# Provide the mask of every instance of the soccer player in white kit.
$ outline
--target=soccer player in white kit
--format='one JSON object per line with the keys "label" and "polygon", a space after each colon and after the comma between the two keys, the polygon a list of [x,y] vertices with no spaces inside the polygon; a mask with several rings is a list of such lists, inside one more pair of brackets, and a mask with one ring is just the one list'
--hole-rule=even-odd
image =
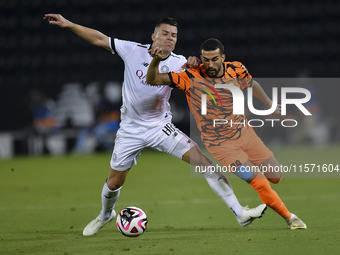
{"label": "soccer player in white kit", "polygon": [[[137,164],[137,159],[144,148],[148,147],[170,154],[195,166],[209,166],[213,163],[204,155],[193,141],[172,124],[172,115],[170,111],[169,99],[172,88],[168,86],[151,86],[146,83],[146,75],[152,56],[147,52],[153,47],[161,47],[165,53],[160,65],[160,72],[178,71],[186,67],[192,67],[199,64],[197,59],[191,56],[187,62],[185,57],[173,53],[177,39],[177,22],[170,17],[157,22],[152,38],[153,44],[143,44],[111,38],[96,30],[72,23],[58,14],[46,14],[44,18],[48,20],[50,24],[69,29],[85,40],[97,46],[102,47],[121,57],[125,64],[124,79],[122,91],[123,97],[123,104],[121,108],[121,122],[118,130],[110,163],[111,167],[108,177],[103,187],[101,196],[102,200],[102,209],[98,217],[91,221],[84,229],[83,235],[88,236],[96,234],[104,226],[115,218],[116,214],[114,207],[120,193],[122,186],[131,167]],[[251,209],[240,205],[226,177],[220,173],[207,171],[203,173],[208,183],[215,193],[221,197],[235,215],[241,226],[249,226],[255,218],[260,218],[266,209],[266,205],[262,204],[255,208]]]}

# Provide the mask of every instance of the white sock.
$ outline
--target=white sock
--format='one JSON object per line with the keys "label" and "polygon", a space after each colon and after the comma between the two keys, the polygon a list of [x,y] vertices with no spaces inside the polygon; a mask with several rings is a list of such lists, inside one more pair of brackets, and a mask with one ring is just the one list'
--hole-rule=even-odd
{"label": "white sock", "polygon": [[243,208],[239,203],[237,198],[234,193],[232,188],[227,179],[222,173],[216,172],[212,172],[208,171],[203,173],[203,174],[212,190],[219,196],[222,198],[222,199],[227,205],[235,215],[237,219],[241,219],[243,212]]}
{"label": "white sock", "polygon": [[120,192],[121,186],[119,189],[115,190],[110,190],[108,187],[106,181],[103,187],[101,197],[102,205],[102,209],[99,216],[102,221],[104,221],[108,219],[111,215],[112,209],[114,208],[115,204],[118,199]]}
{"label": "white sock", "polygon": [[285,219],[287,222],[291,220],[295,217],[297,217],[295,214],[291,213],[291,215],[290,219]]}
{"label": "white sock", "polygon": [[238,201],[237,196],[236,198],[235,194],[233,194],[230,196],[234,198],[230,198],[230,200],[233,199],[235,199],[236,202],[235,203],[231,208],[230,206],[231,211],[235,214],[236,218],[239,219],[242,217],[244,209],[240,204]]}

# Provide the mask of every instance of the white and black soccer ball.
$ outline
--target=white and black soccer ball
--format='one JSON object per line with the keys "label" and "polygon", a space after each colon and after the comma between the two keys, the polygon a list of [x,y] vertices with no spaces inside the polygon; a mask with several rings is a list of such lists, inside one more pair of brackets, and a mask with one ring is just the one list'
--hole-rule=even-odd
{"label": "white and black soccer ball", "polygon": [[117,227],[121,234],[122,234],[128,237],[137,237],[144,233],[147,227],[148,222],[147,217],[144,211],[137,207],[131,206],[126,208],[125,208],[121,211],[120,212],[117,217],[116,222]]}

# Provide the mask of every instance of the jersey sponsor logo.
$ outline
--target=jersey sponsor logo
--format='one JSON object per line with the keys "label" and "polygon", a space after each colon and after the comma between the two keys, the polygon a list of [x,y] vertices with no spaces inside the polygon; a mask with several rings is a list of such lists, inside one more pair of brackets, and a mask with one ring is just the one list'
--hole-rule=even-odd
{"label": "jersey sponsor logo", "polygon": [[136,74],[136,75],[140,81],[140,85],[141,84],[145,86],[156,87],[154,88],[158,87],[160,87],[163,85],[151,85],[146,82],[146,78],[147,74],[142,71],[143,70],[138,69],[135,74]]}
{"label": "jersey sponsor logo", "polygon": [[152,86],[150,85],[146,82],[146,75],[142,70],[138,69],[136,72],[136,75],[139,79],[141,84],[147,86]]}

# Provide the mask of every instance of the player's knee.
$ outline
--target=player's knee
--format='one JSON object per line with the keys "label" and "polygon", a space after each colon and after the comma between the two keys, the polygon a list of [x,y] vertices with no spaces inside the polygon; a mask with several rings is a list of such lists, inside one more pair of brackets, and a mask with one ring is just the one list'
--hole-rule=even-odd
{"label": "player's knee", "polygon": [[201,165],[205,166],[209,166],[213,164],[213,162],[203,154],[202,153],[198,160],[198,164]]}
{"label": "player's knee", "polygon": [[202,153],[198,146],[193,146],[188,152],[183,155],[182,160],[183,160],[192,165],[197,166],[208,166],[212,164],[213,162],[207,157]]}
{"label": "player's knee", "polygon": [[126,170],[122,171],[115,170],[112,168],[111,167],[109,175],[106,181],[107,185],[110,190],[116,190],[120,188],[121,188],[125,181],[125,180],[130,168]]}
{"label": "player's knee", "polygon": [[272,178],[267,178],[271,183],[275,184],[279,183],[282,179],[283,178],[283,174],[281,173],[282,174],[278,177]]}
{"label": "player's knee", "polygon": [[122,179],[115,177],[110,177],[109,175],[109,177],[106,182],[107,182],[107,185],[110,190],[116,190],[122,187],[122,186],[124,182]]}
{"label": "player's knee", "polygon": [[122,184],[114,181],[113,180],[111,181],[107,180],[107,185],[110,190],[116,190],[122,187]]}

